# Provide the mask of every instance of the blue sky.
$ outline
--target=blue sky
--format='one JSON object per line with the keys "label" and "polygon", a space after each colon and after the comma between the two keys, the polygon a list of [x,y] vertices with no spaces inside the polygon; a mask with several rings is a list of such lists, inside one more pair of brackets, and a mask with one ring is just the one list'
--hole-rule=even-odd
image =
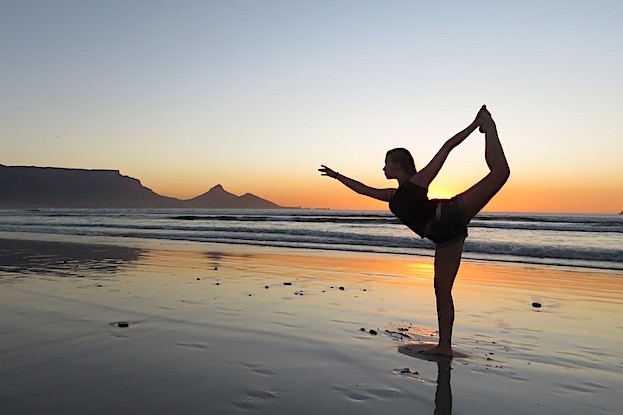
{"label": "blue sky", "polygon": [[[0,138],[4,147],[0,164],[119,169],[162,194],[192,198],[219,182],[235,194],[250,191],[287,205],[324,206],[332,204],[309,189],[323,189],[347,197],[315,172],[321,162],[372,185],[390,187],[381,172],[385,150],[399,146],[410,148],[421,168],[448,137],[467,125],[484,102],[495,117],[513,172],[510,188],[524,189],[549,181],[554,189],[606,191],[623,206],[621,155],[623,151],[623,76],[622,31],[623,1],[457,2],[381,1],[181,1],[171,2],[155,1],[0,1],[0,80],[2,84]],[[477,134],[453,153],[432,191],[441,195],[461,190],[486,173],[483,140]]]}

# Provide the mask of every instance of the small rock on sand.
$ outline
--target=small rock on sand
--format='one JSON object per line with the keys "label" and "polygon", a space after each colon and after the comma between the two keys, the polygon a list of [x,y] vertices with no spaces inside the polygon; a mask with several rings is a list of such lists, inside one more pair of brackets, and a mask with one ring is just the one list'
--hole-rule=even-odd
{"label": "small rock on sand", "polygon": [[543,306],[541,304],[537,302],[533,302],[532,305],[535,308],[539,308]]}
{"label": "small rock on sand", "polygon": [[284,282],[283,284],[287,286],[291,286],[293,284],[290,282]]}

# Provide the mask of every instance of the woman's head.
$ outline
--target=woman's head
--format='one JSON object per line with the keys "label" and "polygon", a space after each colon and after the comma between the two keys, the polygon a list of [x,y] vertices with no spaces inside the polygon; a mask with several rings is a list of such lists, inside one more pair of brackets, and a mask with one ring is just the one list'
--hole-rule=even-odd
{"label": "woman's head", "polygon": [[405,172],[410,176],[414,175],[417,171],[415,167],[414,161],[412,156],[409,151],[403,148],[395,148],[388,151],[386,155],[386,164],[384,169],[385,173],[388,178],[395,178],[396,174],[393,170],[399,169]]}

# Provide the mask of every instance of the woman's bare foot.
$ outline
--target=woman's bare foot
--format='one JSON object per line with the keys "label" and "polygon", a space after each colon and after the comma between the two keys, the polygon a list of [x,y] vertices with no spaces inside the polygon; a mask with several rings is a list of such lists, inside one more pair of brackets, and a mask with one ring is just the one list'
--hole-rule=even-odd
{"label": "woman's bare foot", "polygon": [[479,111],[478,116],[480,123],[479,131],[482,133],[485,133],[492,128],[495,128],[495,123],[492,118],[491,113],[487,109],[484,104]]}
{"label": "woman's bare foot", "polygon": [[451,347],[449,346],[442,346],[438,345],[434,347],[426,350],[424,350],[420,353],[424,354],[437,355],[451,357],[453,356],[453,351]]}

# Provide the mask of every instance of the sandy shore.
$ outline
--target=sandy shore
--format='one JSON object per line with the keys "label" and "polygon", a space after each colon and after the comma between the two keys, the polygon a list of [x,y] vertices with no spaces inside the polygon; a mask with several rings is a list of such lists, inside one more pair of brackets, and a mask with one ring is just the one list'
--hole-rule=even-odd
{"label": "sandy shore", "polygon": [[2,234],[0,244],[0,414],[131,414],[164,413],[360,414],[415,413],[432,414],[619,414],[623,384],[623,274],[465,261],[455,285],[456,317],[454,348],[468,356],[450,361],[425,360],[409,355],[423,343],[434,342],[436,327],[431,258],[339,253],[153,241],[38,237]]}

